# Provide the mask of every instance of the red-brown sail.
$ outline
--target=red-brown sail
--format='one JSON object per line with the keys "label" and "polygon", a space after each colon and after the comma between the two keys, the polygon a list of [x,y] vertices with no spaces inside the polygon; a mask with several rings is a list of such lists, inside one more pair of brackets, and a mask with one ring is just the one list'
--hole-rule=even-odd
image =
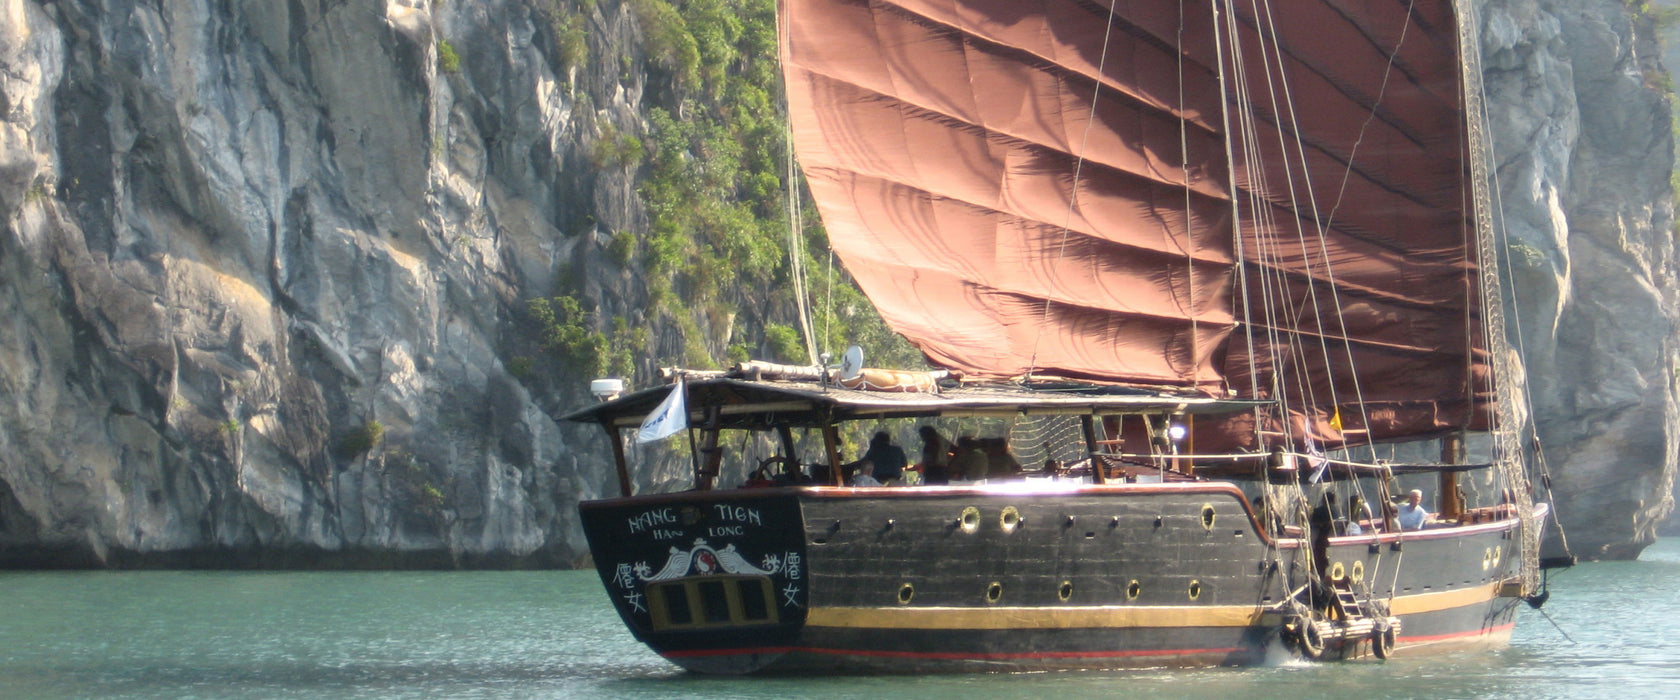
{"label": "red-brown sail", "polygon": [[1364,400],[1373,439],[1425,433],[1468,423],[1482,374],[1464,191],[1466,178],[1456,32],[1450,0],[1282,0],[1234,5],[1151,0],[783,0],[783,55],[796,150],[836,252],[888,322],[936,364],[980,376],[1042,375],[1268,397],[1283,395],[1322,408]]}

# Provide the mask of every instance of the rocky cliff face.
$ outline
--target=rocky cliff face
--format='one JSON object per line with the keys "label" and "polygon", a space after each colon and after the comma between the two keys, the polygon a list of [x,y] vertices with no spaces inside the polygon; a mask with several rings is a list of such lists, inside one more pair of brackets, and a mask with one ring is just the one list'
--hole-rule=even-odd
{"label": "rocky cliff face", "polygon": [[[522,299],[550,293],[558,271],[598,254],[600,233],[635,224],[629,178],[596,171],[579,153],[602,123],[636,124],[639,82],[621,80],[618,56],[597,62],[601,76],[559,65],[540,9],[526,3],[324,2],[6,2],[0,9],[0,308],[0,561],[7,563],[437,563],[570,562],[583,550],[570,505],[610,479],[597,468],[582,468],[560,429],[502,364],[502,340]],[[634,23],[623,3],[599,2],[589,19],[594,42],[609,52],[636,42]]]}
{"label": "rocky cliff face", "polygon": [[1673,138],[1666,76],[1650,19],[1630,16],[1622,2],[1496,0],[1482,4],[1484,66],[1493,125],[1503,222],[1511,241],[1512,267],[1534,411],[1564,527],[1579,554],[1595,557],[1631,557],[1654,539],[1656,526],[1671,512],[1680,406],[1676,401],[1677,265],[1673,231]]}
{"label": "rocky cliff face", "polygon": [[[580,277],[590,304],[634,307],[648,284],[606,254],[616,233],[646,230],[631,171],[603,166],[587,150],[606,132],[643,133],[647,78],[634,4],[615,0],[484,0],[480,2],[257,0],[230,3],[0,0],[0,505],[0,565],[554,565],[579,561],[584,551],[571,504],[615,489],[598,441],[551,420],[583,395],[543,390],[508,367],[524,300],[553,293],[561,277]],[[1485,44],[1507,225],[1515,238],[1531,377],[1561,506],[1576,546],[1607,557],[1636,553],[1671,507],[1677,425],[1674,276],[1670,122],[1650,33],[1614,0],[1489,0]],[[554,12],[581,17],[590,60],[571,60]],[[683,347],[676,332],[655,332],[651,347]]]}
{"label": "rocky cliff face", "polygon": [[[1664,66],[1680,68],[1680,0],[1659,0],[1651,4],[1660,18],[1657,24]],[[1667,536],[1680,535],[1680,514],[1672,514],[1660,529],[1660,534]],[[1671,181],[1680,181],[1680,162],[1677,162]],[[1676,478],[1674,497],[1680,500],[1680,478]],[[1671,68],[1669,85],[1674,85]]]}

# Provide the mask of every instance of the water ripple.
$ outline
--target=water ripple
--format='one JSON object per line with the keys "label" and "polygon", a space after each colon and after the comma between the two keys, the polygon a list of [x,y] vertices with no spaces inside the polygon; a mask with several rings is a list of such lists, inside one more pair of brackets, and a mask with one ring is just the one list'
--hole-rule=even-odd
{"label": "water ripple", "polygon": [[1680,543],[1662,543],[1647,550],[1646,561],[1588,564],[1553,578],[1553,596],[1543,615],[1523,608],[1511,648],[1494,652],[1425,658],[1401,656],[1386,663],[1310,664],[1287,658],[1260,668],[872,678],[716,678],[685,674],[630,639],[591,572],[277,572],[0,573],[9,604],[0,624],[0,698],[375,698],[494,697],[775,699],[813,697],[865,700],[972,699],[976,697],[1111,698],[1123,687],[1125,696],[1224,699],[1236,697],[1345,698],[1623,698],[1671,695],[1680,684],[1680,603],[1671,589],[1680,576]]}

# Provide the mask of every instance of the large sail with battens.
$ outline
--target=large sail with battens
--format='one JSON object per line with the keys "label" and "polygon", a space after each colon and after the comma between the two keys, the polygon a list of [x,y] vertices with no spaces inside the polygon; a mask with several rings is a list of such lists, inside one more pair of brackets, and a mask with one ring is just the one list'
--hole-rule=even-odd
{"label": "large sail with battens", "polygon": [[1285,400],[1323,421],[1335,406],[1363,402],[1365,410],[1340,417],[1380,440],[1468,427],[1489,395],[1476,309],[1479,295],[1469,221],[1456,29],[1450,0],[1278,0],[1268,3],[1038,0],[783,0],[783,59],[796,151],[836,252],[888,322],[936,364],[978,377],[1048,376]]}

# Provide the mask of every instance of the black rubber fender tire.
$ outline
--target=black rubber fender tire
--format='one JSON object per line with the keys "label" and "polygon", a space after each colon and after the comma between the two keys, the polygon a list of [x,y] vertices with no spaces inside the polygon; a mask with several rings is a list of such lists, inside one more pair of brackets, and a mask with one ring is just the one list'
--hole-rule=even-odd
{"label": "black rubber fender tire", "polygon": [[1392,657],[1397,640],[1396,632],[1391,625],[1384,624],[1373,630],[1371,640],[1373,653],[1380,659],[1388,659]]}
{"label": "black rubber fender tire", "polygon": [[1324,641],[1317,627],[1309,620],[1302,620],[1297,635],[1298,648],[1303,658],[1310,660],[1318,660],[1324,655]]}

